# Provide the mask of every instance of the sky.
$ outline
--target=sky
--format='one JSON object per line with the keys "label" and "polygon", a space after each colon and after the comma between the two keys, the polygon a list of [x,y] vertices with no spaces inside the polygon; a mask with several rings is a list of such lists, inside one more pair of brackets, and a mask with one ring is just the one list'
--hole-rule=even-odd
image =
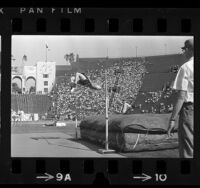
{"label": "sky", "polygon": [[11,62],[13,66],[20,66],[22,62],[22,58],[25,54],[27,56],[27,60],[26,65],[35,65],[37,61],[45,61],[46,55],[46,43],[49,49],[47,52],[47,61],[55,61],[57,65],[66,65],[66,62],[64,58],[65,54],[73,53],[79,55],[79,58],[90,57],[105,57],[108,55],[109,58],[126,57],[136,57],[137,52],[137,57],[142,56],[148,56],[181,53],[181,48],[184,44],[185,40],[192,38],[192,36],[115,36],[90,36],[70,35],[64,36],[60,35],[55,36],[55,35],[49,36],[45,35],[12,35],[12,55],[15,60]]}

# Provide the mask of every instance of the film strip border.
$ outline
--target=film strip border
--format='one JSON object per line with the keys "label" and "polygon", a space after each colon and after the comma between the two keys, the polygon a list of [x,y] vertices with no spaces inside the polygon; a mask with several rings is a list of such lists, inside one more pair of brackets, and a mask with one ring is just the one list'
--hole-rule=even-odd
{"label": "film strip border", "polygon": [[[73,34],[95,34],[104,35],[108,34],[110,35],[114,34],[131,35],[135,35],[139,34],[146,35],[150,34],[167,35],[190,35],[195,33],[195,29],[194,24],[195,20],[188,14],[188,10],[182,10],[184,17],[179,17],[179,11],[175,10],[176,11],[171,10],[171,11],[155,9],[147,9],[142,11],[135,9],[108,9],[110,10],[102,9],[93,9],[71,8],[63,8],[57,9],[53,8],[49,9],[37,8],[29,8],[27,11],[27,8],[22,8],[18,10],[19,14],[11,12],[13,16],[8,16],[11,20],[12,30],[12,34]],[[54,13],[56,10],[58,14]],[[7,12],[9,14],[11,10]],[[2,10],[4,13],[6,12]],[[195,15],[195,11],[193,14]]]}
{"label": "film strip border", "polygon": [[[194,9],[192,12],[187,9],[147,9],[108,9],[88,8],[90,9],[82,8],[20,8],[6,9],[0,8],[0,19],[4,20],[5,17],[10,20],[10,27],[12,34],[58,34],[83,34],[114,35],[118,34],[123,35],[135,35],[139,34],[146,35],[152,34],[161,35],[194,35],[198,30],[198,21],[197,17],[199,9]],[[1,23],[3,29],[4,27]]]}
{"label": "film strip border", "polygon": [[177,160],[169,160],[161,159],[157,160],[152,158],[149,164],[149,160],[143,159],[73,159],[75,160],[64,159],[14,159],[11,164],[10,173],[10,177],[13,183],[56,183],[79,184],[96,184],[100,185],[117,184],[124,184],[128,185],[137,184],[173,184],[177,185],[182,184],[195,184],[194,181],[198,182],[195,177],[190,175],[194,173],[195,169],[194,163],[188,160],[180,160],[177,165]]}
{"label": "film strip border", "polygon": [[[80,13],[64,13],[60,12],[52,14],[50,9],[43,9],[48,11],[43,14],[26,12],[22,14],[19,12],[20,8],[15,8],[11,9],[5,9],[6,14],[0,16],[0,31],[2,42],[2,98],[10,98],[10,84],[9,80],[11,75],[10,69],[11,39],[12,35],[113,35],[193,35],[195,43],[195,60],[199,62],[199,48],[200,26],[198,18],[199,16],[199,9],[189,10],[191,9],[114,9],[82,8]],[[195,152],[194,159],[189,160],[175,159],[81,159],[26,159],[22,158],[16,159],[10,157],[10,126],[10,117],[4,115],[10,113],[10,100],[2,100],[2,105],[5,109],[1,111],[2,122],[1,129],[1,163],[2,167],[0,171],[3,182],[11,183],[51,183],[88,184],[92,183],[113,184],[181,184],[199,184],[198,175],[200,168],[199,158],[200,154],[199,136],[200,126],[195,126],[195,135],[194,139],[195,147]],[[133,181],[134,177],[140,177],[141,174],[145,177],[151,177],[151,180],[144,181],[141,177],[138,181]],[[195,121],[197,125],[199,115],[195,115]],[[49,180],[45,181],[44,173]],[[199,78],[195,74],[195,81]],[[198,90],[194,93],[198,96]],[[198,82],[197,80],[196,85],[198,89]],[[73,11],[71,9],[64,11]],[[197,99],[195,104],[198,105]]]}

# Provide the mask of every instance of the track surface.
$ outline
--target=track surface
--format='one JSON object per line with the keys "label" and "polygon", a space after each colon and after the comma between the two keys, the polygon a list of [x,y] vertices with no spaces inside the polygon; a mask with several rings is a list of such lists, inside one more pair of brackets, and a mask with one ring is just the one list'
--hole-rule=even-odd
{"label": "track surface", "polygon": [[11,157],[54,157],[58,158],[67,157],[74,158],[83,157],[87,158],[91,157],[96,158],[108,157],[115,158],[128,158],[126,157],[133,158],[178,158],[178,150],[176,149],[142,152],[120,153],[102,154],[98,153],[98,149],[103,149],[101,147],[85,141],[81,140],[79,130],[78,131],[78,139],[76,139],[75,132],[75,122],[68,122],[67,126],[63,127],[48,126],[44,126],[40,124],[30,124],[32,125],[24,124],[12,126],[11,131]]}

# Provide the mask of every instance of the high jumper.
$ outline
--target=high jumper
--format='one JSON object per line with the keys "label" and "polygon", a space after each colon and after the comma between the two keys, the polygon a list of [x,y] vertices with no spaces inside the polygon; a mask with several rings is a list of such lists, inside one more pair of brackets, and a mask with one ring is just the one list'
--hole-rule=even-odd
{"label": "high jumper", "polygon": [[91,89],[97,90],[101,90],[102,88],[102,87],[94,83],[92,83],[92,82],[89,78],[85,73],[82,73],[76,72],[76,75],[71,77],[71,92],[73,93],[75,90],[78,84],[83,86],[88,87]]}

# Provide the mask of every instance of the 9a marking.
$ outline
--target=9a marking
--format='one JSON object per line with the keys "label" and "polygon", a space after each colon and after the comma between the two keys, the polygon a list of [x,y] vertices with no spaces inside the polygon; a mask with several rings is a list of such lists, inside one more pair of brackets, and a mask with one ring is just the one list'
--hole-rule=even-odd
{"label": "9a marking", "polygon": [[70,174],[66,174],[58,173],[56,175],[56,181],[72,181],[71,178]]}

